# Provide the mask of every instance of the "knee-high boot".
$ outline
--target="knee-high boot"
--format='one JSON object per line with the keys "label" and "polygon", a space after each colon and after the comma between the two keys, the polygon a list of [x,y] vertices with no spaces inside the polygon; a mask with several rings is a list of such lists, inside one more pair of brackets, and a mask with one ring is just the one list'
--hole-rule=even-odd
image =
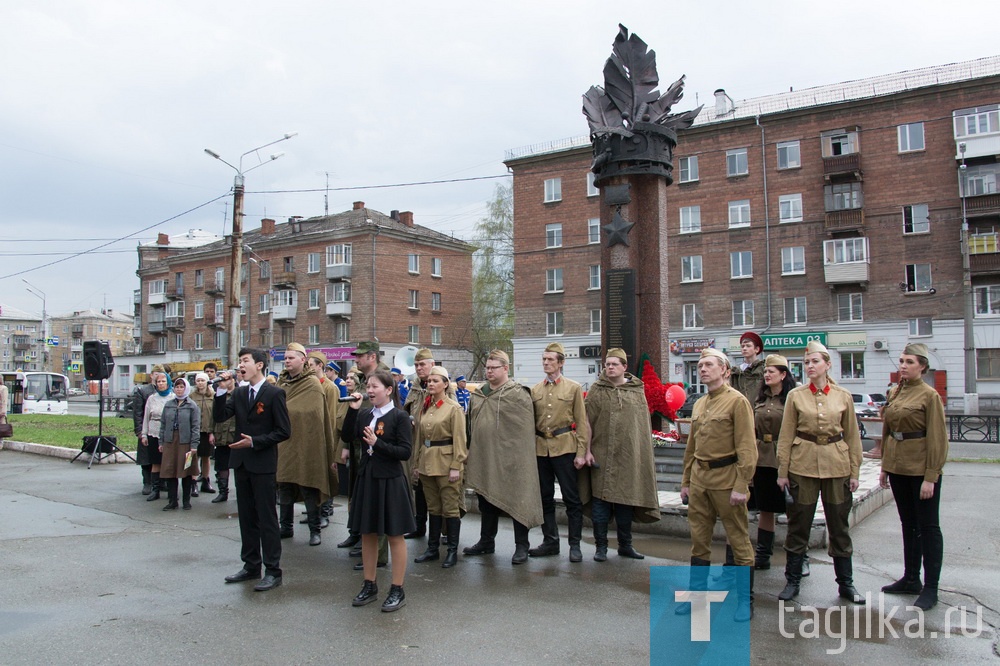
{"label": "knee-high boot", "polygon": [[737,585],[738,603],[733,619],[737,622],[747,622],[753,617],[754,593],[754,567],[747,567],[749,574],[747,584],[738,578]]}
{"label": "knee-high boot", "polygon": [[593,559],[599,562],[603,562],[607,560],[608,539],[608,528],[609,526],[607,522],[593,522],[593,531],[596,549]]}
{"label": "knee-high boot", "polygon": [[778,594],[778,599],[784,601],[789,601],[799,594],[802,574],[802,567],[803,555],[789,552],[786,551],[786,564],[785,569],[786,585],[782,591]]}
{"label": "knee-high boot", "polygon": [[294,534],[294,504],[279,504],[279,512],[280,538],[291,538]]}
{"label": "knee-high boot", "polygon": [[835,556],[833,559],[836,581],[838,584],[838,593],[840,597],[857,604],[865,604],[865,599],[857,590],[854,586],[853,579],[853,565],[851,556]]}
{"label": "knee-high boot", "polygon": [[216,477],[218,488],[218,496],[210,501],[213,503],[220,503],[228,500],[229,490],[229,469],[221,471],[217,470]]}
{"label": "knee-high boot", "polygon": [[917,528],[903,528],[903,541],[904,573],[902,578],[881,588],[883,592],[902,594],[919,594],[922,589],[920,578],[922,558],[919,532]]}
{"label": "knee-high boot", "polygon": [[920,540],[923,550],[924,584],[920,594],[913,605],[924,610],[929,610],[938,602],[938,588],[940,573],[943,563],[943,535],[938,527],[921,533]]}
{"label": "knee-high boot", "polygon": [[730,545],[727,543],[725,555],[725,559],[722,572],[717,576],[712,579],[714,583],[727,587],[731,585],[735,577],[735,570],[730,568],[736,566],[733,551]]}
{"label": "knee-high boot", "polygon": [[639,560],[644,559],[644,555],[635,550],[632,543],[632,511],[631,507],[623,507],[624,511],[616,508],[616,514],[615,519],[617,528],[618,552],[618,556]]}
{"label": "knee-high boot", "polygon": [[189,511],[191,508],[191,504],[190,500],[192,496],[192,490],[194,486],[194,479],[190,476],[186,476],[181,480],[183,496],[182,497],[182,508]]}
{"label": "knee-high boot", "polygon": [[560,551],[559,536],[558,526],[556,521],[555,514],[544,514],[542,527],[543,537],[543,542],[538,547],[529,549],[528,554],[532,557],[541,557],[554,555],[558,555]]}
{"label": "knee-high boot", "polygon": [[774,531],[765,530],[758,528],[758,540],[755,552],[755,559],[754,568],[760,570],[766,570],[770,569],[770,561],[773,551],[773,546],[775,534]]}
{"label": "knee-high boot", "polygon": [[165,482],[167,490],[168,500],[167,505],[162,509],[165,511],[170,510],[174,510],[178,508],[178,479],[166,479]]}
{"label": "knee-high boot", "polygon": [[499,513],[491,512],[481,514],[481,535],[479,541],[472,546],[463,549],[463,555],[476,555],[491,554],[495,552],[495,538],[498,532]]}
{"label": "knee-high boot", "polygon": [[147,498],[147,501],[155,501],[160,499],[161,482],[159,472],[151,472],[151,491]]}
{"label": "knee-high boot", "polygon": [[582,562],[582,554],[580,546],[582,539],[582,524],[583,518],[582,514],[576,515],[568,516],[568,542],[570,549],[569,558],[570,562]]}
{"label": "knee-high boot", "polygon": [[459,544],[461,527],[461,518],[457,517],[450,517],[446,519],[447,533],[447,553],[445,559],[442,563],[442,568],[450,568],[457,564],[457,553]]}
{"label": "knee-high boot", "polygon": [[142,490],[142,495],[148,495],[152,492],[151,477],[151,465],[141,465],[142,483],[143,483]]}
{"label": "knee-high boot", "polygon": [[[690,561],[691,571],[689,581],[689,589],[692,591],[706,591],[708,588],[708,578],[710,561],[695,557],[691,557]],[[675,608],[674,613],[677,615],[689,615],[691,612],[691,602],[682,602]]]}
{"label": "knee-high boot", "polygon": [[431,514],[429,516],[429,526],[427,532],[427,547],[424,553],[414,559],[414,563],[419,563],[437,560],[441,557],[439,552],[441,527],[443,521],[442,516]]}

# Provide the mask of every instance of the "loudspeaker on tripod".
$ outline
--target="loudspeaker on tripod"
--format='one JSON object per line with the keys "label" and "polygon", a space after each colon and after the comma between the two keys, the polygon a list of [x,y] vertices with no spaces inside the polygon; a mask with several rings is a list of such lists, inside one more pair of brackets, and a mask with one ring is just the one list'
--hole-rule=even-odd
{"label": "loudspeaker on tripod", "polygon": [[94,341],[84,341],[83,348],[84,373],[87,380],[102,380],[110,378],[115,364],[112,355],[108,341]]}

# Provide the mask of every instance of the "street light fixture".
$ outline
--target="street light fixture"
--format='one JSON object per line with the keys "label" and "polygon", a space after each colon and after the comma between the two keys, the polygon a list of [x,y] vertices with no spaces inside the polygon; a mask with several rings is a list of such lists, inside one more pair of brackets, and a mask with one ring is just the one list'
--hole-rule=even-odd
{"label": "street light fixture", "polygon": [[[241,285],[240,274],[242,263],[242,256],[244,176],[249,172],[281,157],[285,153],[274,153],[266,160],[257,153],[262,149],[297,136],[297,131],[285,134],[280,138],[247,151],[240,156],[237,167],[222,158],[218,152],[205,148],[205,153],[232,168],[236,173],[234,180],[234,205],[231,241],[232,245],[229,294],[230,302],[229,306],[230,316],[228,336],[229,341],[228,358],[229,367],[234,368],[238,363],[240,319],[240,295]],[[257,154],[259,163],[245,170],[242,166],[243,159],[250,154]]]}
{"label": "street light fixture", "polygon": [[43,316],[42,346],[43,370],[48,370],[48,357],[47,344],[49,336],[48,334],[46,304],[46,293],[26,280],[22,280],[28,287],[27,291],[42,300],[43,305],[42,318]]}

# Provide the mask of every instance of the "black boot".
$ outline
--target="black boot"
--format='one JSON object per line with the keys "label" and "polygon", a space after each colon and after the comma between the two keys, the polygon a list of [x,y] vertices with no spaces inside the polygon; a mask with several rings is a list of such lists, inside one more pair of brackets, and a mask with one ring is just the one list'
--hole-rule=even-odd
{"label": "black boot", "polygon": [[904,528],[903,534],[904,574],[902,578],[881,588],[883,592],[899,594],[919,594],[923,588],[920,578],[922,559],[918,529]]}
{"label": "black boot", "polygon": [[568,542],[570,550],[569,555],[569,561],[575,563],[582,562],[582,553],[580,548],[580,544],[582,540],[582,514],[574,516],[568,516]]}
{"label": "black boot", "polygon": [[480,540],[472,546],[463,549],[463,555],[478,555],[491,554],[495,552],[495,538],[498,531],[499,514],[490,512],[481,515],[481,533]]}
{"label": "black boot", "polygon": [[363,606],[376,600],[378,595],[378,589],[376,581],[370,581],[366,579],[363,584],[362,590],[356,595],[352,602],[352,606],[357,607]]}
{"label": "black boot", "polygon": [[865,599],[857,590],[854,586],[853,579],[853,566],[851,556],[841,557],[834,556],[833,559],[836,581],[838,584],[838,593],[840,597],[856,604],[865,604]]}
{"label": "black boot", "polygon": [[802,575],[802,567],[803,555],[789,552],[786,551],[786,564],[785,568],[786,586],[778,595],[778,599],[784,601],[789,601],[799,594]]}
{"label": "black boot", "polygon": [[730,568],[736,566],[733,552],[731,546],[727,543],[725,555],[725,559],[722,572],[717,576],[713,578],[713,583],[725,587],[730,587],[735,578],[735,570]]}
{"label": "black boot", "polygon": [[203,475],[201,480],[201,484],[200,491],[207,494],[215,494],[216,490],[212,486],[210,482],[210,478]]}
{"label": "black boot", "polygon": [[178,479],[164,479],[167,489],[168,503],[161,509],[165,511],[172,510],[176,510],[178,507]]}
{"label": "black boot", "polygon": [[415,516],[415,521],[417,529],[412,532],[404,533],[404,539],[412,539],[424,537],[427,529],[428,515],[422,516]]}
{"label": "black boot", "polygon": [[414,563],[419,563],[438,560],[441,557],[439,552],[441,527],[443,520],[441,516],[431,514],[429,517],[429,526],[427,530],[427,547],[424,553],[414,559]]}
{"label": "black boot", "polygon": [[[706,591],[708,588],[708,577],[710,561],[699,558],[693,557],[690,560],[691,571],[688,586],[690,591]],[[689,615],[691,612],[691,602],[682,602],[675,608],[674,613],[677,615]]]}
{"label": "black boot", "polygon": [[192,483],[191,493],[190,497],[199,497],[198,486],[198,477],[185,477],[191,479]]}
{"label": "black boot", "polygon": [[923,610],[929,610],[938,602],[938,588],[940,573],[943,562],[943,536],[938,526],[936,526],[925,530],[921,534],[919,542],[923,549],[922,554],[924,573],[924,583],[921,593],[913,605]]}
{"label": "black boot", "polygon": [[425,496],[422,487],[419,483],[414,487],[415,509],[415,514],[414,516],[416,527],[415,531],[404,534],[404,539],[422,538],[426,533],[428,518],[428,513]]}
{"label": "black boot", "polygon": [[142,495],[148,495],[152,492],[151,469],[151,465],[141,465],[142,483]]}
{"label": "black boot", "polygon": [[229,492],[228,484],[229,478],[229,473],[227,469],[225,472],[221,472],[217,471],[216,478],[218,486],[218,496],[210,501],[213,503],[220,503],[228,500]]}
{"label": "black boot", "polygon": [[738,584],[738,602],[733,619],[737,622],[748,622],[753,616],[754,594],[754,567],[748,567],[749,573],[749,578],[748,587],[745,587],[740,581]]}
{"label": "black boot", "polygon": [[194,479],[189,476],[183,478],[181,481],[183,494],[182,499],[182,508],[185,510],[191,510],[191,504],[190,500],[195,486]]}
{"label": "black boot", "polygon": [[337,544],[337,548],[353,548],[360,543],[361,539],[360,535],[350,532],[349,533],[348,537],[343,541]]}
{"label": "black boot", "polygon": [[511,559],[511,565],[519,565],[525,563],[528,558],[528,553],[530,545],[529,538],[529,531],[526,526],[514,520],[515,551]]}
{"label": "black boot", "polygon": [[770,560],[772,555],[775,532],[758,528],[758,540],[755,553],[755,559],[754,568],[758,570],[766,570],[770,569]]}
{"label": "black boot", "polygon": [[535,548],[530,548],[528,552],[530,557],[543,557],[547,556],[558,555],[560,551],[559,536],[558,527],[554,513],[544,515],[544,521],[542,526],[543,538],[542,544]]}
{"label": "black boot", "polygon": [[160,493],[161,487],[160,476],[158,472],[151,472],[151,490],[146,501],[155,501],[160,499]]}
{"label": "black boot", "polygon": [[461,517],[446,518],[447,532],[447,553],[445,559],[442,563],[442,568],[451,568],[457,564],[457,553],[459,544],[461,527]]}
{"label": "black boot", "polygon": [[[617,537],[618,541],[618,555],[622,557],[640,560],[644,559],[644,555],[635,550],[632,543],[632,524],[631,515],[623,516],[621,512],[616,512]],[[631,514],[630,508],[628,513]]]}
{"label": "black boot", "polygon": [[280,538],[284,539],[293,537],[294,533],[294,504],[280,504],[279,510]]}
{"label": "black boot", "polygon": [[925,611],[929,610],[937,604],[938,600],[938,591],[937,587],[930,587],[925,585],[917,598],[912,605]]}
{"label": "black boot", "polygon": [[811,572],[810,567],[810,559],[807,551],[804,555],[803,553],[802,571],[801,576],[804,578],[809,577]]}
{"label": "black boot", "polygon": [[321,545],[321,506],[312,502],[306,502],[307,516],[307,522],[310,533],[309,546],[315,546]]}
{"label": "black boot", "polygon": [[402,586],[391,585],[389,594],[388,594],[381,607],[381,612],[393,612],[405,605],[405,594]]}
{"label": "black boot", "polygon": [[603,562],[607,560],[608,536],[608,522],[593,522],[593,531],[595,543],[595,550],[594,561]]}

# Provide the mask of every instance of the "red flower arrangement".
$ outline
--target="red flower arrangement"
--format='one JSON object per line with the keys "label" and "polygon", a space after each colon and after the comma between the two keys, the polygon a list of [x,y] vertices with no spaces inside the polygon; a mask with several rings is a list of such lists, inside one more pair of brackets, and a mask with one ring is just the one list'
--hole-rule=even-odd
{"label": "red flower arrangement", "polygon": [[[644,359],[641,372],[641,378],[644,385],[644,391],[650,413],[658,413],[672,422],[676,420],[676,412],[667,405],[665,395],[667,388],[675,384],[669,383],[662,383],[653,365],[648,359]],[[683,382],[676,385],[683,387]]]}

